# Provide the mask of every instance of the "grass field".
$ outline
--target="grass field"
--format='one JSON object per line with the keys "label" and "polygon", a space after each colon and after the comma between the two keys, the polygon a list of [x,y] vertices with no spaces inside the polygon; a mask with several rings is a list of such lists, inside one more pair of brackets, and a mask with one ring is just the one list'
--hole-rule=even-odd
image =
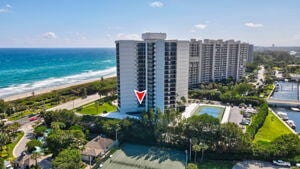
{"label": "grass field", "polygon": [[184,152],[177,151],[168,149],[160,149],[156,147],[150,147],[139,145],[126,144],[120,148],[122,149],[116,151],[113,155],[113,157],[105,161],[103,165],[102,169],[139,169],[143,168],[152,169],[185,169],[185,156]]}
{"label": "grass field", "polygon": [[78,111],[78,113],[88,115],[95,115],[102,114],[104,111],[108,112],[112,112],[117,110],[116,107],[108,103],[105,103],[101,105],[99,105],[98,110],[98,112],[94,102],[92,103],[91,103],[82,107],[82,109]]}
{"label": "grass field", "polygon": [[236,163],[237,162],[231,161],[205,161],[203,162],[198,164],[198,168],[201,169],[232,169],[233,167]]}
{"label": "grass field", "polygon": [[280,121],[273,113],[269,111],[268,116],[267,116],[263,126],[261,127],[255,137],[254,142],[257,143],[266,143],[270,142],[276,138],[284,134],[288,134],[292,133],[289,128]]}

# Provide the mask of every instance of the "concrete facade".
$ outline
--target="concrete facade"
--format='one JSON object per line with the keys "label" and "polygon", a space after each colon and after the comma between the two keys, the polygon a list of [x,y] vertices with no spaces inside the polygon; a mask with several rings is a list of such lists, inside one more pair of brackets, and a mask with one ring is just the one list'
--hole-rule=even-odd
{"label": "concrete facade", "polygon": [[[232,40],[225,41],[221,40],[199,40],[191,39],[190,41],[174,40],[166,40],[166,33],[144,33],[141,40],[122,40],[116,41],[116,60],[117,64],[118,98],[118,108],[121,113],[130,113],[146,111],[153,109],[155,112],[158,108],[162,111],[170,108],[175,109],[182,97],[188,98],[188,88],[198,87],[199,83],[214,81],[219,81],[231,77],[235,80],[239,80],[244,76],[246,62],[253,61],[253,45]],[[134,90],[142,91],[148,90],[143,102],[139,104],[134,94]]]}
{"label": "concrete facade", "polygon": [[[136,113],[150,110],[150,109],[163,111],[166,109],[175,109],[180,98],[183,97],[187,98],[188,94],[188,76],[189,54],[189,41],[166,40],[166,34],[162,33],[146,33],[142,35],[143,40],[139,41],[131,40],[122,40],[116,41],[117,78],[118,84],[118,108],[121,113]],[[142,91],[147,89],[147,93],[142,103],[139,104],[134,94],[134,90]]]}
{"label": "concrete facade", "polygon": [[240,80],[243,76],[245,72],[245,67],[248,60],[251,61],[253,57],[253,46],[247,43],[243,43],[239,41],[230,40],[226,41],[220,40],[211,40],[207,39],[203,40],[197,40],[193,39],[190,41],[189,76],[189,88],[198,87],[199,83],[214,81],[219,81],[231,77],[235,80]]}

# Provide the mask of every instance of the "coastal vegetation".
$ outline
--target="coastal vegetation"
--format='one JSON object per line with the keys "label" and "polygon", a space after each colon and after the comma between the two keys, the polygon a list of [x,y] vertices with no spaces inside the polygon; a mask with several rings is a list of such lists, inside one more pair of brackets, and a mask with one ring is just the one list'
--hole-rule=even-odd
{"label": "coastal vegetation", "polygon": [[15,146],[22,137],[24,135],[23,132],[19,132],[18,129],[21,126],[17,123],[14,123],[5,125],[4,122],[0,122],[0,157],[3,158],[8,159],[12,159],[14,158],[12,152]]}
{"label": "coastal vegetation", "polygon": [[51,92],[25,98],[20,99],[13,101],[5,102],[2,100],[0,100],[0,118],[9,118],[9,120],[16,120],[31,114],[35,114],[57,105],[58,105],[77,98],[83,98],[89,95],[98,93],[101,96],[106,96],[109,94],[115,94],[116,88],[116,78],[109,78],[89,83],[74,86],[62,89],[56,90]]}
{"label": "coastal vegetation", "polygon": [[193,99],[197,99],[204,100],[204,99],[221,101],[226,104],[231,103],[237,105],[244,103],[251,104],[255,106],[258,106],[266,102],[265,101],[265,100],[259,97],[260,92],[257,91],[254,86],[245,82],[237,83],[235,83],[231,81],[226,83],[222,82],[218,82],[206,83],[200,84],[200,87],[198,89],[190,90],[189,93],[189,98]]}

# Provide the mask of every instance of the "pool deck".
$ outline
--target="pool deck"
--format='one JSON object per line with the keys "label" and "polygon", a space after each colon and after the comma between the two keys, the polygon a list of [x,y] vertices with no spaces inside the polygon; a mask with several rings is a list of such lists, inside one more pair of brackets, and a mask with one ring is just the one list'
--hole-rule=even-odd
{"label": "pool deck", "polygon": [[193,104],[188,105],[185,110],[182,114],[183,119],[184,118],[188,118],[191,117],[196,110],[199,106],[207,106],[220,107],[225,109],[223,115],[221,122],[222,123],[227,123],[229,119],[230,113],[230,106],[217,105],[211,104],[195,103],[191,103]]}

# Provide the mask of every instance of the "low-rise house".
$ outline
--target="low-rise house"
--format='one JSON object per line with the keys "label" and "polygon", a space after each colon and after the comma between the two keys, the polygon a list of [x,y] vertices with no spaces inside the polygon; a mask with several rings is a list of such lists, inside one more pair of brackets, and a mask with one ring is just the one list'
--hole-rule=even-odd
{"label": "low-rise house", "polygon": [[36,164],[34,159],[31,158],[31,156],[26,154],[27,155],[22,155],[15,160],[14,163],[14,168],[19,169],[27,169]]}
{"label": "low-rise house", "polygon": [[115,141],[111,139],[107,138],[104,138],[100,136],[97,136],[97,137],[90,141],[85,145],[84,149],[81,153],[82,157],[82,160],[88,162],[93,161],[95,158],[100,157],[104,155],[115,145]]}

